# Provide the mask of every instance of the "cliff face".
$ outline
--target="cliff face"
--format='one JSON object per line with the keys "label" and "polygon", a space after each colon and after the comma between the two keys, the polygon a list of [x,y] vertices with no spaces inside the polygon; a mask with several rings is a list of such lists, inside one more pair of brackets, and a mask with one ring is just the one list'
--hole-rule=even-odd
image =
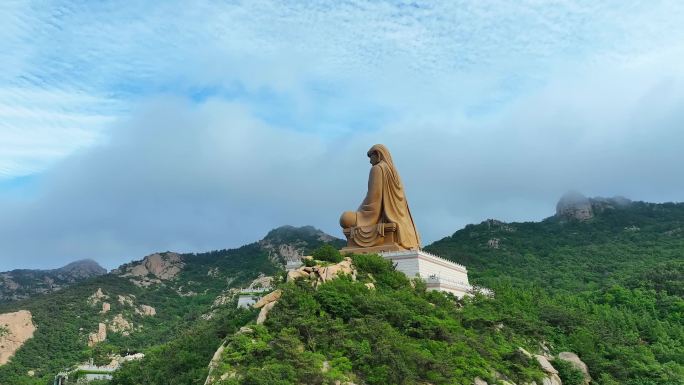
{"label": "cliff face", "polygon": [[145,287],[174,279],[182,270],[185,264],[181,255],[171,252],[157,253],[146,256],[143,260],[124,265],[113,272],[123,277],[128,277],[130,281],[138,286]]}
{"label": "cliff face", "polygon": [[25,341],[31,338],[36,329],[33,323],[31,311],[21,310],[16,312],[0,314],[0,365],[6,364],[18,349],[23,345]]}
{"label": "cliff face", "polygon": [[632,203],[629,199],[622,197],[605,198],[601,197],[588,198],[579,192],[571,191],[562,196],[556,207],[556,217],[564,219],[584,221],[591,219],[596,215],[607,209],[611,209],[628,206]]}
{"label": "cliff face", "polygon": [[590,219],[594,216],[591,203],[589,199],[583,195],[577,192],[569,192],[562,197],[557,204],[556,209],[556,216],[559,217],[569,219],[574,219],[582,221]]}
{"label": "cliff face", "polygon": [[79,282],[101,275],[106,274],[107,270],[103,268],[96,262],[92,260],[79,260],[71,263],[61,268],[48,270],[32,270],[24,269],[5,272],[0,273],[0,302],[25,299],[37,294],[43,294],[59,290]]}

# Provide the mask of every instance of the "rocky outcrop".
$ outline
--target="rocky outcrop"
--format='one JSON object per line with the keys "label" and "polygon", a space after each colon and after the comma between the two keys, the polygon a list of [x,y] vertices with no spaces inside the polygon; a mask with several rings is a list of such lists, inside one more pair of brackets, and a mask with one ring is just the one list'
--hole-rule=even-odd
{"label": "rocky outcrop", "polygon": [[265,321],[271,309],[277,304],[277,300],[282,296],[282,290],[279,289],[272,292],[261,298],[258,302],[253,305],[254,308],[262,308],[258,316],[256,323],[261,324]]}
{"label": "rocky outcrop", "polygon": [[579,370],[583,373],[584,379],[584,384],[587,385],[592,381],[591,377],[589,373],[588,367],[575,353],[569,352],[562,352],[558,354],[558,359],[571,363],[573,367]]}
{"label": "rocky outcrop", "polygon": [[214,370],[218,367],[220,360],[222,354],[225,349],[225,344],[221,344],[217,350],[215,352],[209,364],[209,372],[204,384],[204,385],[208,385],[214,383],[212,375]]}
{"label": "rocky outcrop", "polygon": [[542,385],[563,385],[557,371],[550,362],[548,358],[542,355],[529,353],[528,351],[521,347],[517,348],[517,354],[518,354],[527,358],[536,360],[541,368],[547,375],[542,379]]}
{"label": "rocky outcrop", "polygon": [[616,197],[608,198],[600,197],[588,198],[578,192],[572,191],[565,194],[558,202],[556,208],[556,216],[563,219],[576,220],[583,221],[588,220],[601,213],[607,210],[612,210],[622,208],[631,205],[632,201],[623,197]]}
{"label": "rocky outcrop", "polygon": [[290,281],[302,278],[306,278],[311,279],[312,285],[316,287],[321,284],[331,280],[342,274],[351,276],[353,280],[356,280],[356,271],[353,267],[351,258],[345,256],[344,260],[336,264],[330,265],[326,265],[318,264],[314,266],[303,266],[295,270],[288,271],[287,281]]}
{"label": "rocky outcrop", "polygon": [[184,262],[179,254],[171,252],[165,253],[157,253],[147,256],[141,261],[125,265],[113,272],[123,277],[130,277],[131,282],[141,287],[147,287],[154,284],[158,284],[166,280],[170,280],[176,277],[182,270],[184,266]]}
{"label": "rocky outcrop", "polygon": [[278,289],[268,294],[263,297],[252,306],[255,308],[260,308],[268,304],[269,303],[276,301],[282,296],[282,290]]}
{"label": "rocky outcrop", "polygon": [[499,249],[500,238],[492,238],[488,240],[487,244],[489,248],[495,249]]}
{"label": "rocky outcrop", "polygon": [[109,330],[116,333],[120,333],[125,336],[128,336],[133,328],[133,324],[124,318],[122,314],[117,314],[108,325]]}
{"label": "rocky outcrop", "polygon": [[110,311],[111,307],[110,303],[106,302],[103,302],[102,305],[102,311],[101,309],[100,313],[105,314]]}
{"label": "rocky outcrop", "polygon": [[[226,346],[224,341],[215,352],[209,364],[209,371],[206,379],[203,385],[209,385],[213,384],[218,380],[222,381],[230,377],[234,372],[223,373],[218,379],[214,377],[214,372],[219,366],[222,354]],[[252,328],[246,326],[242,326],[236,334],[251,334],[254,332]]]}
{"label": "rocky outcrop", "polygon": [[558,375],[558,372],[549,361],[545,356],[539,355],[534,355],[537,361],[547,376],[542,379],[542,385],[562,385],[562,381]]}
{"label": "rocky outcrop", "polygon": [[154,307],[147,305],[140,305],[139,307],[135,309],[136,313],[143,316],[155,316],[156,314],[156,310]]}
{"label": "rocky outcrop", "polygon": [[308,278],[310,274],[310,271],[314,271],[312,269],[308,270],[303,267],[297,270],[289,270],[287,274],[287,282],[292,281],[301,278]]}
{"label": "rocky outcrop", "polygon": [[101,288],[98,288],[97,291],[88,297],[87,301],[89,305],[94,306],[98,303],[104,300],[109,298],[109,296],[105,294],[104,293]]}
{"label": "rocky outcrop", "polygon": [[103,323],[99,323],[98,326],[98,331],[93,333],[89,334],[88,339],[88,346],[90,347],[94,346],[98,343],[105,341],[107,336],[107,329],[105,324]]}
{"label": "rocky outcrop", "polygon": [[551,374],[558,374],[558,371],[554,368],[550,362],[545,356],[539,355],[534,355],[535,358],[541,367],[544,372]]}
{"label": "rocky outcrop", "polygon": [[266,276],[262,274],[251,282],[249,286],[248,285],[247,290],[268,288],[272,287],[273,283],[273,277],[271,276]]}
{"label": "rocky outcrop", "polygon": [[109,364],[105,365],[104,368],[118,369],[121,365],[127,362],[142,360],[146,356],[142,353],[134,353],[136,354],[131,354],[123,356],[119,355],[110,355],[111,360]]}
{"label": "rocky outcrop", "polygon": [[36,328],[33,323],[31,311],[21,310],[16,312],[0,314],[0,365],[6,364],[15,353],[28,339],[32,338]]}
{"label": "rocky outcrop", "polygon": [[117,298],[118,302],[120,305],[124,305],[133,306],[135,296],[131,295],[118,295]]}
{"label": "rocky outcrop", "polygon": [[9,292],[16,291],[20,286],[18,283],[13,280],[13,276],[9,273],[2,273],[4,274],[0,274],[0,285],[4,290]]}
{"label": "rocky outcrop", "polygon": [[267,318],[268,314],[273,307],[277,304],[277,300],[272,302],[268,303],[262,307],[255,324],[259,325],[263,324]]}
{"label": "rocky outcrop", "polygon": [[[356,271],[353,267],[351,258],[345,256],[344,260],[336,264],[330,265],[303,266],[296,270],[289,270],[287,281],[289,281],[300,278],[310,279],[313,286],[316,287],[321,284],[336,278],[341,274],[352,276],[352,279],[356,280]],[[282,296],[282,292],[279,288],[263,297],[252,306],[255,308],[262,308],[257,319],[257,324],[262,324],[266,319],[271,309],[276,305],[277,301]],[[370,283],[365,286],[369,289],[375,289],[374,284]]]}
{"label": "rocky outcrop", "polygon": [[594,214],[590,200],[582,194],[572,191],[574,192],[569,192],[562,196],[557,204],[556,209],[556,216],[567,219],[573,219],[583,221],[593,218]]}

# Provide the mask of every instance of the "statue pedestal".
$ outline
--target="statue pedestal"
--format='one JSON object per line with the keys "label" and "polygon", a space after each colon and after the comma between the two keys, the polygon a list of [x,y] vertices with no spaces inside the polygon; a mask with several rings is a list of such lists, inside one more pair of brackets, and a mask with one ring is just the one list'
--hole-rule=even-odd
{"label": "statue pedestal", "polygon": [[419,277],[425,281],[428,290],[437,290],[451,293],[460,298],[467,295],[472,295],[473,287],[469,284],[468,279],[467,270],[465,266],[453,262],[421,250],[401,250],[403,251],[385,252],[379,253],[382,257],[393,262],[397,270],[402,272],[410,278]]}
{"label": "statue pedestal", "polygon": [[352,247],[346,246],[339,251],[343,254],[379,254],[384,252],[407,251],[395,243],[389,245],[385,245],[369,247]]}
{"label": "statue pedestal", "polygon": [[407,250],[398,245],[395,240],[397,225],[394,223],[381,223],[373,226],[353,227],[343,229],[343,233],[347,239],[347,246],[339,250],[343,253],[348,253],[365,254]]}

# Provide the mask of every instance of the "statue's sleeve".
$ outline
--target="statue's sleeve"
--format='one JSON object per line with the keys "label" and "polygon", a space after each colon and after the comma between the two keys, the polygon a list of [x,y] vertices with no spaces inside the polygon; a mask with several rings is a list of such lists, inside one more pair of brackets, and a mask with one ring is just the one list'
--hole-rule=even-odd
{"label": "statue's sleeve", "polygon": [[358,210],[357,215],[357,226],[365,226],[376,225],[380,220],[382,213],[382,200],[383,178],[383,171],[380,165],[374,165],[370,171],[368,183],[368,191],[366,196]]}

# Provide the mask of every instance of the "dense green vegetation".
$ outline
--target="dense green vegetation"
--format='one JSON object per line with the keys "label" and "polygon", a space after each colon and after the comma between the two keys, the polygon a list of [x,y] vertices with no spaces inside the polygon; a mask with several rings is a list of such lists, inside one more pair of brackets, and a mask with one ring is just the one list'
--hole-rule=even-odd
{"label": "dense green vegetation", "polygon": [[[283,295],[263,326],[252,326],[253,332],[239,333],[230,337],[218,373],[234,373],[223,384],[276,385],[301,384],[334,384],[336,380],[374,385],[431,383],[436,384],[471,384],[475,376],[493,380],[493,372],[517,382],[540,380],[543,375],[534,361],[516,353],[517,347],[526,346],[529,341],[512,329],[496,331],[480,311],[480,303],[490,301],[480,297],[460,302],[455,297],[436,292],[427,292],[424,282],[411,283],[404,274],[396,271],[390,262],[376,255],[354,255],[353,261],[358,270],[358,281],[343,277],[313,288],[306,279],[282,285]],[[376,289],[370,289],[364,284],[373,282]],[[497,313],[495,308],[486,317]]]}
{"label": "dense green vegetation", "polygon": [[316,260],[337,263],[342,261],[343,257],[340,252],[336,248],[331,245],[326,244],[317,249],[312,253],[312,257]]}
{"label": "dense green vegetation", "polygon": [[[0,367],[0,384],[48,384],[55,372],[92,357],[104,361],[109,353],[145,352],[145,360],[128,364],[116,374],[113,384],[203,384],[213,351],[225,340],[228,345],[219,371],[236,374],[223,383],[270,384],[327,384],[350,379],[358,384],[471,384],[475,375],[494,383],[496,373],[519,384],[540,378],[542,374],[536,363],[515,352],[518,346],[533,352],[576,352],[588,366],[595,385],[684,385],[684,204],[653,204],[637,202],[626,206],[603,207],[592,220],[581,222],[553,217],[537,223],[504,223],[492,220],[467,227],[425,249],[468,266],[471,283],[493,289],[495,296],[458,300],[440,293],[426,292],[419,281],[415,286],[383,260],[370,256],[354,256],[354,263],[360,272],[357,282],[343,278],[322,285],[316,290],[303,281],[283,285],[284,294],[263,326],[251,326],[252,332],[234,332],[257,317],[254,310],[236,310],[234,301],[217,308],[212,320],[203,320],[216,296],[233,287],[243,287],[260,273],[278,274],[276,251],[281,244],[293,245],[330,263],[339,259],[333,248],[314,249],[329,241],[338,249],[343,242],[326,238],[311,229],[282,228],[272,231],[264,240],[238,249],[183,256],[186,266],[175,281],[143,289],[122,278],[108,274],[52,294],[0,306],[0,312],[29,309],[39,329],[7,366]],[[103,316],[85,301],[99,287],[109,295],[134,294],[137,302],[156,307],[156,317],[142,317],[112,303],[112,314],[122,312],[143,328],[128,336],[110,333],[106,342],[89,349],[85,340]],[[580,384],[580,374],[568,366],[554,361],[564,385]],[[376,290],[369,290],[363,283],[374,282]],[[34,378],[26,376],[28,369],[37,371]]]}
{"label": "dense green vegetation", "polygon": [[[288,226],[271,231],[264,240],[237,248],[194,254],[181,255],[185,266],[179,275],[172,280],[147,287],[138,287],[126,278],[111,274],[95,277],[54,293],[39,295],[29,299],[0,304],[0,314],[22,309],[31,311],[37,329],[33,337],[26,342],[9,363],[0,367],[0,385],[51,384],[56,373],[92,358],[96,364],[109,363],[109,354],[121,354],[143,352],[151,356],[145,365],[159,358],[165,368],[173,371],[156,373],[158,380],[173,372],[175,377],[184,378],[178,374],[179,368],[172,369],[171,361],[155,352],[164,349],[166,343],[183,345],[184,335],[188,344],[184,349],[176,349],[188,360],[183,368],[195,367],[198,371],[206,370],[207,352],[211,351],[209,358],[231,325],[228,321],[219,326],[214,327],[219,321],[206,322],[201,317],[209,312],[213,302],[218,295],[228,293],[231,288],[244,287],[260,274],[272,275],[280,269],[272,251],[284,242],[297,245],[306,254],[330,240],[321,238],[321,233],[310,227],[296,228]],[[87,346],[88,334],[97,331],[97,323],[111,320],[115,314],[121,314],[136,327],[128,336],[109,331],[106,340],[91,348]],[[107,314],[100,314],[101,303],[90,305],[87,298],[101,288],[112,308]],[[135,313],[135,306],[144,304],[154,307],[157,314],[151,318]],[[134,306],[118,303],[118,295],[133,296]],[[225,320],[226,309],[220,309],[213,317]],[[208,341],[203,350],[192,343],[199,340]],[[36,372],[32,378],[26,374],[30,371]],[[236,315],[238,323],[245,323]]]}
{"label": "dense green vegetation", "polygon": [[[564,351],[575,351],[588,364],[595,384],[684,384],[684,290],[684,205],[634,203],[627,206],[602,208],[594,219],[582,222],[552,217],[539,223],[505,223],[490,221],[470,226],[430,246],[428,250],[465,264],[469,267],[472,283],[494,289],[494,298],[479,297],[463,302],[463,308],[439,319],[451,318],[455,333],[466,340],[471,332],[479,340],[466,342],[483,358],[480,363],[472,351],[458,351],[466,369],[457,378],[437,377],[426,371],[434,362],[420,361],[427,349],[419,342],[403,339],[405,323],[417,316],[411,312],[401,313],[399,309],[421,309],[418,304],[407,300],[406,295],[421,298],[438,295],[416,292],[391,281],[392,275],[378,274],[378,292],[366,292],[357,284],[344,280],[324,285],[316,293],[306,285],[286,286],[286,294],[263,329],[257,328],[255,332],[264,351],[239,344],[244,337],[234,337],[229,346],[238,357],[229,359],[224,370],[242,373],[245,383],[326,383],[339,374],[369,383],[468,383],[476,373],[491,380],[492,369],[520,381],[525,374],[506,367],[520,358],[512,354],[515,345],[538,351],[548,348],[552,355]],[[391,310],[400,312],[402,323],[393,324],[384,306],[362,306],[384,294]],[[306,362],[313,369],[327,360],[334,370],[338,358],[342,369],[330,371],[331,375],[313,374],[303,369]],[[558,369],[565,384],[580,383],[579,373],[559,362]],[[395,331],[392,338],[373,340],[366,345],[360,342],[370,335],[392,334],[382,327],[385,322]],[[277,349],[282,339],[289,340],[291,348],[304,354],[294,358]],[[368,366],[356,355],[365,346],[369,347]],[[387,377],[370,369],[387,367],[386,373],[401,373],[400,377]],[[373,350],[386,346],[393,354],[385,356]],[[505,334],[505,342],[481,343]],[[441,351],[428,357],[447,358],[450,352]],[[440,361],[440,366],[455,370],[459,368]],[[432,297],[437,311],[441,303]],[[352,341],[348,346],[340,345],[343,340]],[[498,249],[490,241],[498,238]],[[372,325],[368,317],[379,321]]]}
{"label": "dense green vegetation", "polygon": [[[683,384],[684,378],[684,204],[652,204],[637,202],[625,207],[607,208],[594,218],[586,222],[568,221],[553,217],[539,223],[503,223],[491,220],[464,229],[428,247],[429,251],[468,265],[471,282],[494,289],[496,296],[493,302],[504,306],[505,320],[494,319],[533,337],[546,340],[557,351],[569,350],[577,353],[587,363],[596,384]],[[499,249],[488,246],[490,239],[499,239]]]}
{"label": "dense green vegetation", "polygon": [[255,317],[255,311],[235,309],[236,302],[232,302],[215,315],[210,321],[200,321],[188,329],[183,331],[171,342],[146,350],[146,357],[144,361],[131,362],[115,373],[114,384],[127,385],[152,384],[184,385],[195,384],[203,384],[208,372],[207,365],[215,351],[227,335],[234,333],[237,328],[247,323]]}

